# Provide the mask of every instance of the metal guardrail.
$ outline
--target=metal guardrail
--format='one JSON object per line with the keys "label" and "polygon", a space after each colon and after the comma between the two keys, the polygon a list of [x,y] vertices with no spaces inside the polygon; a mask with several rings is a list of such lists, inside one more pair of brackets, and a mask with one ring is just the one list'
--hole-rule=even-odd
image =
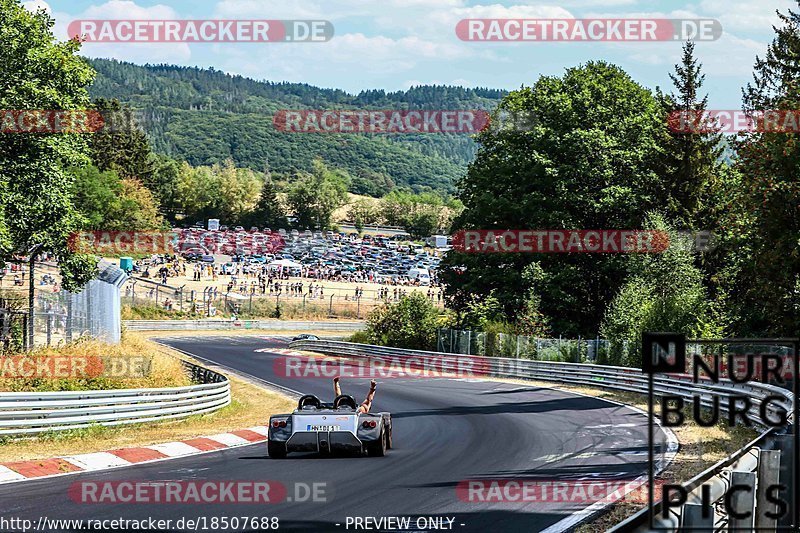
{"label": "metal guardrail", "polygon": [[248,320],[129,320],[122,323],[124,328],[134,331],[181,331],[204,330],[245,330],[249,329],[279,331],[302,331],[306,330],[317,331],[354,332],[364,328],[366,322],[360,321],[340,321],[332,322],[318,321]]}
{"label": "metal guardrail", "polygon": [[182,361],[185,369],[198,384],[183,387],[148,389],[127,389],[51,392],[20,392],[0,393],[0,436],[19,436],[32,435],[53,431],[61,431],[85,428],[93,425],[114,426],[182,418],[214,411],[228,405],[231,401],[229,380],[223,375],[186,361]]}
{"label": "metal guardrail", "polygon": [[[342,357],[375,359],[390,363],[418,359],[420,368],[424,368],[425,360],[436,359],[438,368],[462,376],[465,370],[464,361],[478,363],[469,365],[476,375],[554,382],[609,390],[649,394],[649,376],[639,369],[580,363],[567,363],[505,358],[496,358],[411,350],[324,340],[303,340],[290,343],[291,348]],[[669,530],[675,531],[690,524],[709,525],[711,531],[727,526],[744,527],[731,517],[712,513],[713,525],[699,521],[699,486],[704,483],[712,483],[712,502],[719,500],[733,481],[756,487],[761,479],[761,486],[766,487],[768,478],[777,474],[776,464],[782,462],[781,451],[765,449],[772,446],[767,440],[775,433],[775,429],[764,427],[760,437],[683,485],[690,492],[686,505],[671,510],[670,516],[657,522],[662,531]],[[717,384],[710,381],[695,383],[688,374],[662,374],[653,377],[653,391],[656,396],[668,395],[693,400],[695,396],[712,393],[718,397],[747,397],[752,405],[748,413],[757,422],[761,403],[769,396],[778,397],[780,401],[769,401],[766,408],[769,415],[786,414],[792,424],[794,394],[790,391],[773,385],[757,383],[738,384],[722,378]],[[612,531],[647,531],[649,507],[616,526]],[[752,490],[752,509],[761,503],[761,511],[752,513],[754,522],[745,528],[764,523],[764,493]],[[701,405],[711,407],[712,401],[701,396]],[[727,413],[726,402],[720,401],[720,412]]]}

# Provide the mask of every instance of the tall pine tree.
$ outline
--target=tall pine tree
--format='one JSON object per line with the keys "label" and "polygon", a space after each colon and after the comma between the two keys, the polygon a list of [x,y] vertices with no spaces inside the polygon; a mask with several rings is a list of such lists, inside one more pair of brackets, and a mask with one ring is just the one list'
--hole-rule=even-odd
{"label": "tall pine tree", "polygon": [[695,45],[691,40],[684,44],[681,63],[675,65],[675,72],[669,74],[676,91],[666,95],[659,93],[659,98],[672,126],[666,148],[667,179],[664,184],[670,217],[676,224],[690,228],[696,228],[704,217],[703,211],[709,208],[703,200],[708,198],[708,188],[714,185],[720,173],[719,157],[722,153],[721,134],[717,132],[683,132],[679,126],[681,121],[673,119],[682,116],[689,118],[694,116],[702,117],[707,109],[708,95],[700,96],[705,77],[694,53]]}
{"label": "tall pine tree", "polygon": [[284,208],[277,195],[277,189],[272,179],[268,164],[264,173],[264,182],[258,202],[254,210],[250,216],[250,224],[261,227],[268,227],[272,230],[276,230],[280,228],[288,228],[288,223]]}
{"label": "tall pine tree", "polygon": [[[745,334],[796,335],[800,328],[800,179],[800,135],[795,131],[761,131],[744,134],[738,144],[739,166],[742,176],[742,187],[736,216],[742,231],[740,261],[742,265],[732,292],[739,319],[739,332]],[[776,35],[764,58],[757,58],[753,81],[743,90],[744,108],[750,112],[800,109],[800,14],[790,11],[779,14],[780,23],[776,28]]]}

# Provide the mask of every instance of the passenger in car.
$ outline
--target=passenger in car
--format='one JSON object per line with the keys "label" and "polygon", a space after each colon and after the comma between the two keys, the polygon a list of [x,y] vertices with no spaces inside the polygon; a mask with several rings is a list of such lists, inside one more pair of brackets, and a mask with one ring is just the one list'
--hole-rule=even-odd
{"label": "passenger in car", "polygon": [[[377,382],[373,379],[370,384],[370,389],[365,399],[357,409],[357,413],[368,413],[370,410],[376,390]],[[339,382],[341,378],[337,376],[333,378],[334,389],[335,397],[342,395],[341,388]]]}

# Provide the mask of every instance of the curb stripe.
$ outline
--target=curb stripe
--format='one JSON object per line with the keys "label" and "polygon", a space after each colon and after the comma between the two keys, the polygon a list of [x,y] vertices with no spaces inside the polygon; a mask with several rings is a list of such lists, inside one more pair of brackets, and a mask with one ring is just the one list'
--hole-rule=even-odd
{"label": "curb stripe", "polygon": [[161,452],[169,457],[178,457],[188,455],[190,455],[199,451],[198,449],[182,442],[169,442],[167,443],[159,444],[145,447]]}
{"label": "curb stripe", "polygon": [[35,478],[60,474],[68,472],[75,472],[83,470],[83,469],[60,458],[4,463],[6,467],[17,472],[27,478]]}
{"label": "curb stripe", "polygon": [[250,443],[245,439],[231,433],[222,433],[220,434],[212,435],[205,437],[216,441],[226,446],[231,447],[239,446],[245,444]]}
{"label": "curb stripe", "polygon": [[208,438],[202,437],[198,437],[200,438],[189,439],[181,442],[183,442],[188,445],[196,448],[203,451],[208,451],[220,449],[225,449],[228,447],[223,444],[217,441]]}
{"label": "curb stripe", "polygon": [[0,465],[0,482],[15,481],[26,479],[26,477],[19,473],[12,470],[6,466]]}
{"label": "curb stripe", "polygon": [[147,448],[128,448],[113,450],[108,452],[132,464],[156,460],[166,458],[166,455],[158,451]]}
{"label": "curb stripe", "polygon": [[264,440],[264,436],[260,434],[250,430],[240,430],[236,431],[232,431],[231,433],[246,440],[250,442],[259,442]]}
{"label": "curb stripe", "polygon": [[266,441],[269,430],[267,426],[255,426],[250,428],[208,436],[140,447],[123,448],[47,459],[11,462],[0,464],[0,484],[18,482],[36,478],[59,476],[83,472],[105,470],[193,455],[208,453],[229,448],[245,446]]}
{"label": "curb stripe", "polygon": [[105,469],[110,467],[121,466],[125,466],[131,463],[115,455],[108,452],[97,452],[64,457],[63,459],[84,470],[88,471]]}

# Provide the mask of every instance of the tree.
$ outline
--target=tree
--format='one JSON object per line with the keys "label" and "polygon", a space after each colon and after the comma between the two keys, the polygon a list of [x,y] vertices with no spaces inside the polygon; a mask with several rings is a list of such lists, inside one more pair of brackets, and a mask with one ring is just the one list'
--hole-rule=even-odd
{"label": "tree", "polygon": [[277,195],[277,189],[272,179],[270,172],[266,171],[259,200],[253,212],[250,216],[250,224],[262,227],[268,227],[273,230],[281,228],[288,228],[288,223],[284,208]]}
{"label": "tree", "polygon": [[159,229],[165,224],[158,211],[158,203],[151,191],[135,179],[120,179],[115,172],[109,170],[102,172],[95,166],[90,166],[71,170],[74,176],[73,195],[76,207],[85,219],[84,229],[97,229],[113,231],[130,231]]}
{"label": "tree", "polygon": [[415,291],[408,295],[403,296],[400,301],[394,304],[387,304],[375,309],[368,317],[366,330],[370,343],[409,349],[435,350],[439,313],[435,306],[424,294]]}
{"label": "tree", "polygon": [[656,254],[635,254],[628,257],[629,275],[606,311],[600,332],[603,337],[619,343],[626,342],[632,348],[625,352],[617,351],[608,362],[626,366],[641,367],[641,350],[636,349],[644,331],[671,331],[682,332],[693,338],[718,336],[722,330],[721,325],[716,322],[703,283],[703,273],[694,263],[693,253],[690,247],[684,245],[675,230],[666,223],[663,217],[657,214],[650,214],[646,225],[648,229],[667,232],[670,236],[670,245],[664,252]]}
{"label": "tree", "polygon": [[[651,92],[634,82],[621,68],[602,62],[591,62],[584,66],[568,69],[562,77],[542,77],[531,87],[515,91],[504,98],[496,113],[525,114],[537,119],[529,129],[488,129],[477,136],[481,148],[459,187],[464,209],[452,229],[609,229],[640,228],[646,212],[660,205],[664,199],[659,196],[665,131],[663,111]],[[551,329],[565,335],[596,335],[606,305],[622,284],[625,264],[620,254],[468,254],[450,251],[445,257],[440,273],[448,303],[457,311],[474,296],[485,297],[494,293],[513,322],[533,298]],[[534,261],[541,269],[541,275],[532,287],[522,274]]]}
{"label": "tree", "polygon": [[260,195],[263,179],[260,175],[250,169],[236,167],[231,159],[227,159],[223,165],[213,165],[212,173],[217,181],[217,195],[214,199],[213,205],[214,213],[218,218],[233,223],[242,223],[255,208]]}
{"label": "tree", "polygon": [[180,175],[181,163],[166,156],[150,153],[150,164],[153,170],[149,180],[145,185],[153,192],[161,207],[163,214],[174,221],[181,207],[178,202],[178,183]]}
{"label": "tree", "polygon": [[390,192],[395,186],[394,182],[388,174],[365,169],[360,169],[354,174],[350,190],[353,194],[366,195],[378,198]]}
{"label": "tree", "polygon": [[401,226],[414,238],[420,239],[430,236],[442,227],[448,228],[452,220],[452,216],[461,206],[459,202],[451,199],[446,202],[439,194],[428,192],[416,194],[407,190],[395,189],[381,199],[380,204],[381,215],[387,224]]}
{"label": "tree", "polygon": [[347,216],[348,220],[352,221],[358,232],[360,233],[363,229],[365,225],[373,225],[379,223],[380,217],[377,209],[374,203],[366,199],[362,198],[352,203],[348,208],[348,212]]}
{"label": "tree", "polygon": [[705,77],[694,55],[695,42],[689,41],[684,44],[681,64],[675,65],[675,73],[669,73],[677,93],[665,95],[658,92],[658,97],[670,124],[673,126],[666,140],[665,161],[667,167],[664,179],[666,208],[671,217],[686,227],[693,228],[705,221],[701,210],[709,208],[701,202],[710,187],[718,181],[721,170],[722,136],[719,132],[702,130],[686,132],[682,131],[681,124],[704,116],[707,109],[708,96],[699,96]]}
{"label": "tree", "polygon": [[[12,253],[28,250],[35,244],[41,245],[40,251],[50,252],[59,259],[64,289],[79,290],[96,273],[96,260],[87,256],[74,256],[67,246],[69,234],[79,228],[80,218],[71,200],[72,176],[64,166],[79,166],[88,162],[86,141],[82,133],[18,133],[0,135],[0,259],[7,260]],[[4,44],[0,49],[0,71],[3,81],[0,91],[0,109],[65,110],[86,110],[91,106],[86,88],[92,81],[94,73],[87,63],[77,55],[81,44],[77,41],[57,42],[51,32],[55,21],[42,10],[31,14],[15,0],[0,0],[0,38]]]}
{"label": "tree", "polygon": [[330,227],[334,211],[345,204],[347,200],[347,191],[350,177],[343,171],[331,170],[320,160],[315,160],[313,173],[300,172],[296,176],[296,181],[290,185],[287,194],[289,204],[296,218],[297,227],[305,228],[325,229]]}
{"label": "tree", "polygon": [[139,128],[134,116],[133,110],[126,106],[122,106],[119,101],[100,98],[94,100],[94,107],[101,112],[106,120],[106,125],[90,137],[91,156],[94,163],[101,171],[114,170],[122,179],[138,179],[154,190],[158,189],[152,181],[154,169],[154,162],[151,156],[151,149],[145,133]]}
{"label": "tree", "polygon": [[[741,179],[741,187],[726,221],[732,232],[739,230],[737,238],[731,240],[731,260],[742,266],[729,279],[727,292],[734,316],[736,332],[743,335],[768,335],[772,336],[795,335],[800,328],[800,218],[800,137],[796,130],[786,132],[762,131],[742,135],[738,145],[739,158],[736,165]],[[776,27],[776,36],[769,46],[765,57],[756,60],[753,82],[743,90],[744,108],[752,113],[774,110],[800,110],[800,14],[790,10],[779,14],[781,24]]]}
{"label": "tree", "polygon": [[196,220],[211,218],[218,218],[229,224],[243,223],[250,217],[260,196],[263,177],[249,169],[236,168],[230,159],[221,165],[194,167],[184,162],[179,168],[176,190],[177,204],[181,206],[186,217]]}

